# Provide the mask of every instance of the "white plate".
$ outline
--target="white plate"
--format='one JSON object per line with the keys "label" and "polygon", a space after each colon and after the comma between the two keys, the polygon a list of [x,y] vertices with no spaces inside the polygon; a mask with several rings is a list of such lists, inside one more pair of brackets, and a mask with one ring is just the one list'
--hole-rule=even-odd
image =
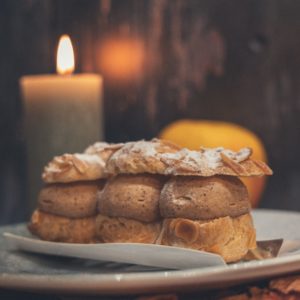
{"label": "white plate", "polygon": [[[111,263],[103,263],[78,259],[57,257],[33,254],[16,251],[8,251],[8,246],[4,239],[0,236],[0,287],[23,289],[37,291],[75,294],[126,294],[156,292],[168,292],[189,289],[203,290],[215,287],[219,288],[236,284],[296,271],[300,271],[300,254],[296,253],[268,260],[234,264],[228,266],[224,266],[179,270],[160,270],[130,265]],[[300,239],[300,214],[291,212],[264,210],[257,210],[253,213],[258,239],[284,238],[293,240]],[[11,232],[15,234],[26,236],[27,232],[24,225],[2,227],[0,231],[1,236],[3,232]]]}
{"label": "white plate", "polygon": [[4,234],[13,250],[23,250],[36,253],[89,259],[112,262],[140,265],[154,267],[170,269],[183,269],[200,268],[214,266],[225,266],[226,264],[222,258],[218,255],[206,252],[176,247],[137,243],[116,243],[94,244],[76,244],[60,243],[44,241],[34,238],[30,238],[5,232]]}

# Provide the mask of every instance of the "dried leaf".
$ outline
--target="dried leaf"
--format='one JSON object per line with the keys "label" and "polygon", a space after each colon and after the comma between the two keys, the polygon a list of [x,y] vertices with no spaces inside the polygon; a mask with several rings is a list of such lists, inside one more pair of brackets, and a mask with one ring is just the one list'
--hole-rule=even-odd
{"label": "dried leaf", "polygon": [[246,255],[246,256],[242,259],[246,261],[253,260],[260,260],[270,258],[277,257],[278,254],[281,247],[283,243],[283,239],[275,239],[273,240],[257,241],[257,248],[253,249],[250,249]]}
{"label": "dried leaf", "polygon": [[288,294],[293,292],[300,293],[300,275],[295,275],[297,276],[292,276],[276,279],[272,280],[269,285],[269,288],[274,290],[279,291],[284,294]]}

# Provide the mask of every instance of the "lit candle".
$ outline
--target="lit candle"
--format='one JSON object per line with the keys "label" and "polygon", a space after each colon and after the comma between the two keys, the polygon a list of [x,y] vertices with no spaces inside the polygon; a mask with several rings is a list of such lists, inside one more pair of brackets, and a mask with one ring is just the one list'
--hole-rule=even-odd
{"label": "lit candle", "polygon": [[38,191],[42,185],[41,178],[41,173],[44,166],[53,156],[65,153],[71,153],[80,152],[90,144],[103,139],[102,106],[102,77],[95,74],[81,74],[71,75],[74,70],[74,55],[72,45],[69,37],[64,35],[61,39],[58,47],[57,56],[57,71],[60,75],[51,75],[25,76],[21,78],[20,82],[24,105],[28,169],[28,179],[29,199],[32,207],[34,207]]}

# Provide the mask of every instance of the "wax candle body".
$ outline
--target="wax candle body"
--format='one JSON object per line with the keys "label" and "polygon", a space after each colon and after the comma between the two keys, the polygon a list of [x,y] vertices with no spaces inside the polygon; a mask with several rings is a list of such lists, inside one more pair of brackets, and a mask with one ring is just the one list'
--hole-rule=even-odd
{"label": "wax candle body", "polygon": [[27,148],[28,168],[28,185],[30,206],[35,207],[38,192],[42,185],[41,177],[41,173],[45,164],[55,156],[65,153],[70,153],[81,152],[89,145],[103,138],[102,97],[102,78],[94,74],[68,75],[67,76],[53,75],[29,76],[22,77],[20,81],[23,98],[24,110],[25,132]]}

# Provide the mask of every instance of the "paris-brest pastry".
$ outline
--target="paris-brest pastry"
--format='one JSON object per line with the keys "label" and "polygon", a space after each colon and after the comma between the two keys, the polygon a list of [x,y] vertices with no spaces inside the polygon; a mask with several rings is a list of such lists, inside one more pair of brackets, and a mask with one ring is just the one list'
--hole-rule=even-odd
{"label": "paris-brest pastry", "polygon": [[150,141],[129,142],[114,153],[107,162],[106,169],[111,176],[102,191],[98,192],[98,207],[99,214],[96,220],[98,238],[104,242],[141,242],[183,247],[202,250],[220,254],[228,263],[240,260],[249,250],[256,247],[256,238],[255,231],[250,213],[250,204],[246,187],[238,177],[243,176],[254,176],[271,175],[272,171],[265,163],[251,159],[251,149],[245,148],[235,152],[221,148],[207,149],[203,148],[198,151],[192,151],[162,140],[155,139]]}
{"label": "paris-brest pastry", "polygon": [[46,240],[83,243],[99,242],[106,243],[148,243],[191,248],[220,254],[226,262],[238,261],[251,249],[256,248],[256,236],[250,212],[250,206],[247,189],[239,177],[271,175],[272,171],[265,163],[251,159],[251,148],[244,148],[237,152],[221,148],[202,148],[197,151],[189,150],[163,140],[154,139],[150,141],[141,141],[118,144],[97,143],[89,148],[82,154],[64,155],[53,159],[44,170],[43,178],[46,183],[39,196],[38,208],[33,214],[29,227],[31,232]]}
{"label": "paris-brest pastry", "polygon": [[38,197],[38,207],[33,213],[28,228],[34,234],[45,240],[60,242],[79,243],[92,243],[97,241],[95,234],[95,219],[97,212],[97,192],[102,189],[106,179],[105,166],[107,160],[113,152],[120,148],[123,144],[110,144],[98,142],[87,148],[82,154],[65,154],[61,156],[54,157],[45,168],[42,177],[45,184],[41,190]]}

